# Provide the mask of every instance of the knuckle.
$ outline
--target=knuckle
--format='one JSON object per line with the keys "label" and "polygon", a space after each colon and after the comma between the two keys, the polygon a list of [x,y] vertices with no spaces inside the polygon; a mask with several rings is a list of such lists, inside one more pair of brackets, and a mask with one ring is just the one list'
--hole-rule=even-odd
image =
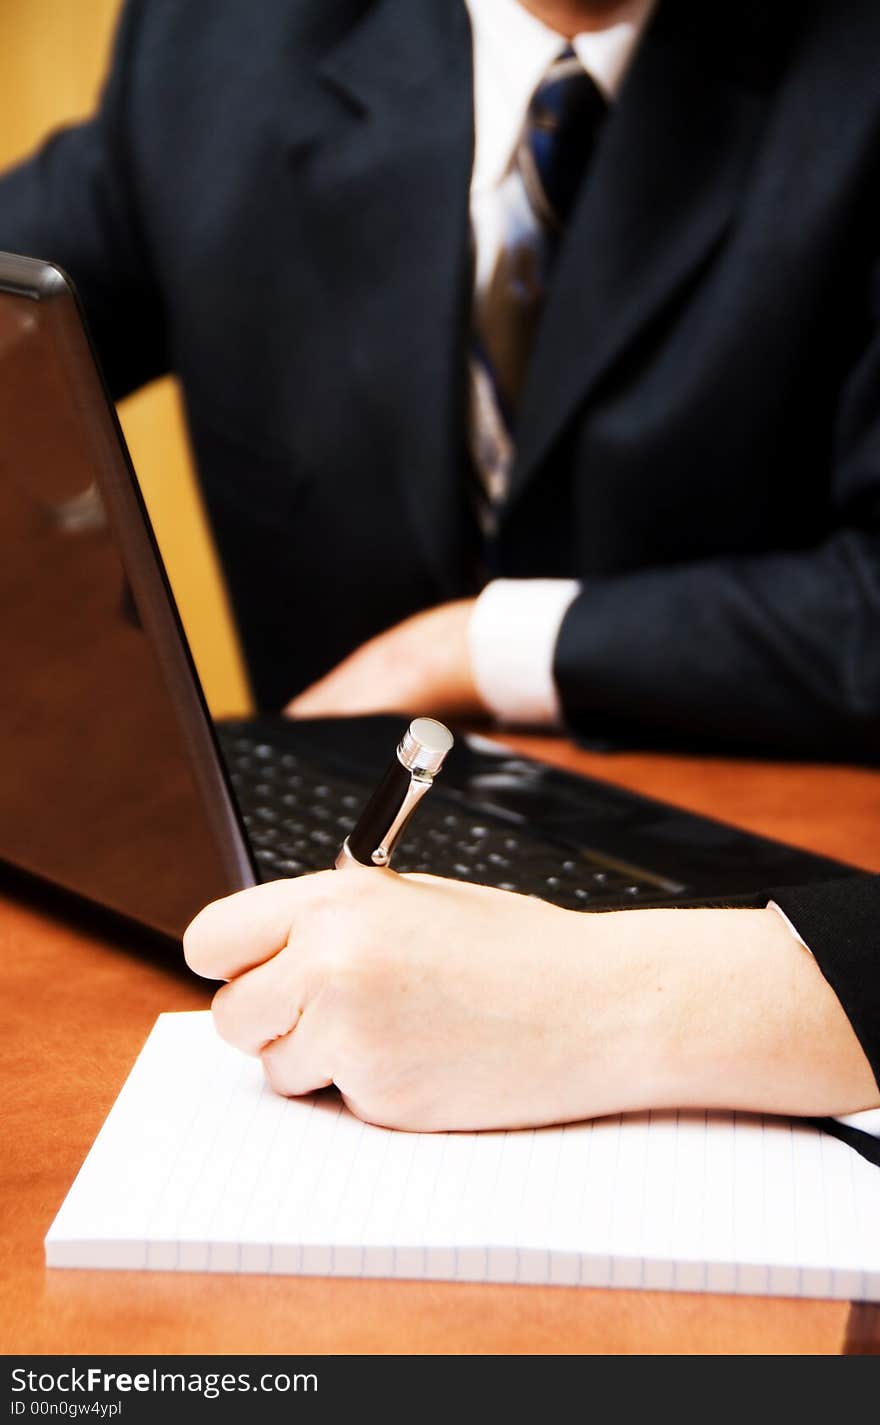
{"label": "knuckle", "polygon": [[340,902],[340,875],[332,869],[313,873],[293,883],[304,892],[303,903],[299,917],[300,921],[312,922],[321,918],[332,911]]}
{"label": "knuckle", "polygon": [[279,1040],[267,1046],[260,1053],[260,1058],[265,1078],[274,1092],[286,1097],[294,1096],[300,1090],[291,1077],[287,1060],[288,1043],[284,1040]]}
{"label": "knuckle", "polygon": [[351,986],[357,977],[359,968],[357,934],[348,927],[339,927],[333,938],[322,945],[316,954],[316,962],[319,967],[324,983],[334,987]]}
{"label": "knuckle", "polygon": [[356,907],[345,905],[336,907],[333,914],[322,927],[322,934],[311,936],[311,964],[319,974],[323,983],[334,987],[351,986],[360,979],[368,959],[367,948],[362,920]]}
{"label": "knuckle", "polygon": [[357,1097],[375,1108],[389,1105],[390,1099],[397,1091],[390,1080],[388,1050],[359,1016],[352,1016],[347,1024],[344,1020],[337,1023],[338,1034],[336,1059],[340,1069],[339,1078],[351,1088],[357,1087]]}
{"label": "knuckle", "polygon": [[231,998],[232,985],[223,985],[216,993],[212,1000],[211,1009],[214,1025],[217,1033],[225,1042],[234,1043],[233,1021]]}
{"label": "knuckle", "polygon": [[277,1094],[284,1097],[292,1097],[291,1089],[286,1082],[276,1059],[267,1058],[265,1054],[261,1056],[264,1076],[270,1088]]}

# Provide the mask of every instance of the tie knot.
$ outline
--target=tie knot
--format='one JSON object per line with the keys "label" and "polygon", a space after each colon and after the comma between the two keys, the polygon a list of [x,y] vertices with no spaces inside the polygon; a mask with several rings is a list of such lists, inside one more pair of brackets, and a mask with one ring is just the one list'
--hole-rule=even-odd
{"label": "tie knot", "polygon": [[564,229],[608,107],[597,85],[581,64],[569,45],[551,65],[531,99],[518,154],[519,166],[534,210],[551,230],[558,232]]}

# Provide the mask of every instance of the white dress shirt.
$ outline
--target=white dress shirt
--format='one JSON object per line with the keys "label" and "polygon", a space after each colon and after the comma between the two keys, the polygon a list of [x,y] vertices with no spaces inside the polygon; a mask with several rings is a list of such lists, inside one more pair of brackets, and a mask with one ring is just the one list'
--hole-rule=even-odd
{"label": "white dress shirt", "polygon": [[[470,213],[475,246],[475,304],[479,304],[505,238],[502,187],[510,171],[530,99],[547,68],[569,42],[525,9],[519,0],[467,0],[473,39],[475,150],[470,193]],[[474,681],[485,703],[500,722],[551,725],[560,721],[560,706],[553,673],[553,660],[562,620],[581,587],[576,579],[497,579],[488,584],[477,599],[469,627],[469,646]],[[581,62],[610,103],[615,98],[656,0],[631,0],[620,5],[609,27],[575,36],[571,42]],[[880,1137],[879,1108],[839,1118],[842,1123]],[[778,906],[771,904],[807,952],[812,953]]]}
{"label": "white dress shirt", "polygon": [[[476,258],[474,302],[477,306],[489,281],[505,238],[506,205],[501,192],[514,160],[516,146],[532,95],[552,62],[567,45],[568,40],[529,12],[518,0],[467,0],[473,39],[475,150],[470,193],[470,211]],[[553,657],[562,621],[579,588],[577,581],[567,579],[493,580],[478,598],[470,625],[470,653],[474,680],[483,699],[498,720],[509,723],[550,724],[559,721],[560,707],[553,674]],[[575,36],[571,42],[581,62],[609,102],[615,97],[655,0],[628,0],[620,5],[608,27]]]}

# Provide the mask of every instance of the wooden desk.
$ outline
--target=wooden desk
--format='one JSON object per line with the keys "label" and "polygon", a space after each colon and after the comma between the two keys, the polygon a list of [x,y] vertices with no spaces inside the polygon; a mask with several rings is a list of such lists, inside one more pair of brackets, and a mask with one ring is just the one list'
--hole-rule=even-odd
{"label": "wooden desk", "polygon": [[[36,906],[0,898],[0,949],[5,983],[0,1018],[0,1061],[3,1071],[3,1163],[0,1194],[0,1351],[29,1353],[192,1352],[293,1353],[479,1352],[488,1353],[828,1353],[869,1349],[878,1339],[876,1309],[830,1302],[556,1288],[384,1281],[45,1271],[42,1238],[158,1012],[208,1006],[208,991],[168,961],[151,959],[83,924],[54,918]],[[609,757],[577,752],[557,740],[516,738],[517,745],[536,754],[809,847],[880,871],[880,774],[863,770],[627,754]]]}

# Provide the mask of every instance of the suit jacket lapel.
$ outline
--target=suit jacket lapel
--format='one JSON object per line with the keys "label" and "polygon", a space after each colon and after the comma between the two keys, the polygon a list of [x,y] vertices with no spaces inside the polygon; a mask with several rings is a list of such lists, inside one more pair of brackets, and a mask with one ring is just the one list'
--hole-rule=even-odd
{"label": "suit jacket lapel", "polygon": [[456,592],[466,520],[465,485],[450,490],[450,477],[463,468],[464,343],[470,294],[468,199],[473,147],[471,39],[465,6],[444,0],[375,0],[358,22],[322,56],[311,89],[292,97],[288,123],[289,146],[311,242],[311,259],[327,293],[328,319],[339,332],[339,359],[350,367],[352,400],[365,408],[390,478],[398,478],[413,529],[437,575],[441,591]]}
{"label": "suit jacket lapel", "polygon": [[572,414],[714,251],[732,220],[764,110],[767,72],[775,50],[764,33],[768,6],[739,7],[738,28],[732,27],[722,51],[703,29],[704,23],[716,25],[730,8],[724,0],[707,7],[704,0],[660,0],[606,127],[555,270],[521,406],[511,498],[515,498],[538,469]]}

